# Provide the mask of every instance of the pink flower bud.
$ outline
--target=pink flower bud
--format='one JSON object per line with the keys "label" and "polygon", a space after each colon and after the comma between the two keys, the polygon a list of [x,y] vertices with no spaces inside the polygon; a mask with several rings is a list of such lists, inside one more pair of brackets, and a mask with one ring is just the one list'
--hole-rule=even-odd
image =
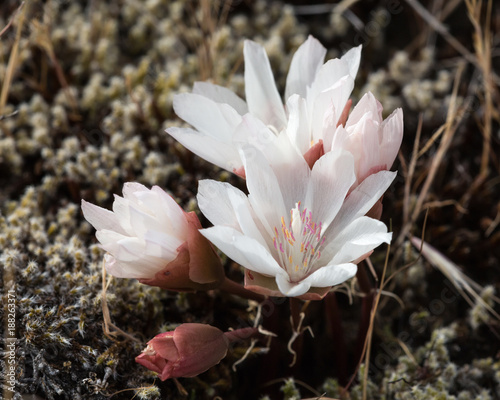
{"label": "pink flower bud", "polygon": [[193,377],[204,372],[221,361],[226,356],[229,344],[234,341],[245,339],[256,333],[256,328],[246,328],[225,333],[218,329],[209,325],[196,323],[184,323],[171,332],[161,333],[148,342],[146,347],[140,355],[136,357],[136,362],[157,373],[162,381],[174,377]]}

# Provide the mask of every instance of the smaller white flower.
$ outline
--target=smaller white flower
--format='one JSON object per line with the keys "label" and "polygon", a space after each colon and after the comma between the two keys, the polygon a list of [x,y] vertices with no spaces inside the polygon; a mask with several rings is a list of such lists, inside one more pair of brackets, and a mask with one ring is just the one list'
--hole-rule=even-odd
{"label": "smaller white flower", "polygon": [[281,158],[271,165],[268,156],[251,146],[246,146],[241,151],[247,178],[248,198],[244,193],[228,184],[207,180],[200,181],[198,196],[199,207],[206,217],[213,223],[213,227],[201,230],[202,234],[231,258],[246,268],[245,287],[260,293],[275,296],[299,296],[305,299],[318,299],[323,297],[332,286],[339,284],[352,277],[356,272],[356,263],[370,254],[372,250],[383,242],[388,243],[392,237],[383,222],[364,216],[383,194],[395,176],[394,172],[382,171],[367,178],[347,196],[350,189],[355,180],[353,157],[350,153],[342,150],[329,152],[319,159],[311,170],[301,155],[294,151],[286,136],[282,134],[281,145],[292,149],[282,149],[288,158]]}
{"label": "smaller white flower", "polygon": [[[187,148],[199,156],[220,167],[230,171],[239,173],[243,164],[239,152],[240,146],[249,143],[261,149],[265,147],[268,140],[266,136],[260,136],[252,132],[245,136],[237,134],[245,123],[245,117],[251,116],[256,119],[274,135],[285,131],[294,146],[301,154],[305,154],[313,145],[326,140],[329,147],[333,131],[343,116],[343,112],[353,88],[360,61],[361,46],[351,49],[341,58],[324,61],[326,50],[317,39],[310,36],[294,54],[287,77],[284,102],[278,92],[268,57],[263,47],[255,42],[246,40],[244,46],[246,102],[226,88],[206,82],[195,82],[192,93],[177,94],[174,98],[174,110],[176,114],[195,128],[168,128],[167,132]],[[334,126],[329,138],[325,138],[325,117]]]}
{"label": "smaller white flower", "polygon": [[110,253],[105,257],[106,269],[111,275],[122,278],[135,278],[147,284],[173,290],[209,289],[218,286],[224,278],[222,267],[219,260],[209,243],[200,235],[198,229],[202,227],[195,213],[187,213],[182,210],[172,197],[156,185],[150,190],[138,183],[128,182],[123,186],[123,197],[115,195],[112,212],[82,200],[82,209],[84,216],[97,230],[96,235],[103,249]]}
{"label": "smaller white flower", "polygon": [[355,186],[368,176],[379,171],[390,169],[398,153],[403,138],[403,114],[402,109],[398,108],[388,117],[384,121],[382,115],[382,104],[368,91],[356,105],[346,121],[345,126],[339,125],[336,129],[331,147],[333,149],[340,147],[348,151],[354,156],[356,180]]}

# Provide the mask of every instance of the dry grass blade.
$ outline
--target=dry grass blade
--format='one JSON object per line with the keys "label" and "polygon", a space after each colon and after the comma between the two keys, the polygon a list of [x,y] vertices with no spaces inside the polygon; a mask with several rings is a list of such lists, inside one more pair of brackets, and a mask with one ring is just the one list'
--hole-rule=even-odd
{"label": "dry grass blade", "polygon": [[439,168],[451,144],[454,134],[462,119],[465,114],[457,112],[457,94],[463,70],[466,64],[462,63],[459,67],[456,74],[453,90],[448,110],[444,133],[437,151],[432,159],[428,174],[419,195],[411,217],[411,222],[414,223],[418,217],[422,209],[425,200]]}
{"label": "dry grass blade", "polygon": [[[480,293],[484,288],[471,279],[459,269],[459,267],[433,247],[427,243],[415,237],[411,239],[412,244],[417,248],[421,250],[422,255],[436,268],[447,277],[461,295],[471,307],[474,307],[477,303],[486,310],[500,322],[500,315],[487,303],[481,298]],[[493,296],[492,299],[498,304],[500,304],[500,298]]]}
{"label": "dry grass blade", "polygon": [[474,28],[474,36],[473,40],[477,61],[477,65],[482,74],[482,86],[484,94],[484,109],[483,120],[481,128],[483,136],[483,147],[481,159],[481,166],[480,173],[472,186],[476,188],[485,180],[488,174],[488,168],[491,144],[493,109],[493,94],[492,92],[494,87],[491,64],[492,56],[492,50],[491,46],[492,42],[491,33],[492,0],[488,1],[484,24],[481,21],[481,13],[483,8],[483,4],[482,0],[465,0],[470,20]]}
{"label": "dry grass blade", "polygon": [[[3,79],[1,92],[0,95],[0,116],[3,112],[3,110],[7,102],[8,92],[9,94],[10,87],[16,68],[18,60],[19,45],[21,37],[21,34],[24,24],[26,12],[27,7],[23,7],[24,1],[19,8],[17,13],[19,13],[19,19],[16,32],[15,40],[10,54],[9,61],[7,68],[6,73]],[[10,25],[11,21],[7,27]]]}
{"label": "dry grass blade", "polygon": [[449,44],[453,47],[468,61],[477,66],[477,60],[475,56],[463,45],[455,38],[450,34],[445,26],[433,15],[423,6],[416,0],[405,0],[436,32],[440,33]]}
{"label": "dry grass blade", "polygon": [[[103,260],[102,267],[102,285],[101,300],[103,316],[103,330],[104,334],[112,340],[116,340],[113,338],[119,334],[123,336],[127,339],[132,341],[141,342],[133,336],[125,332],[112,323],[111,320],[109,308],[107,303],[107,299],[106,292],[107,294],[107,289],[111,281],[106,282],[106,273],[105,264]],[[113,330],[109,329],[112,328]]]}

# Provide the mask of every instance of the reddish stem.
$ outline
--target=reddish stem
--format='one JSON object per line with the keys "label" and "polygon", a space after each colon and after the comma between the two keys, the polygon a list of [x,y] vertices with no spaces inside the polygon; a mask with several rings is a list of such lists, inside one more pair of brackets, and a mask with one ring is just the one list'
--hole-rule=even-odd
{"label": "reddish stem", "polygon": [[262,302],[267,298],[262,295],[246,289],[240,284],[226,277],[225,278],[219,289],[246,299],[253,300],[258,302]]}

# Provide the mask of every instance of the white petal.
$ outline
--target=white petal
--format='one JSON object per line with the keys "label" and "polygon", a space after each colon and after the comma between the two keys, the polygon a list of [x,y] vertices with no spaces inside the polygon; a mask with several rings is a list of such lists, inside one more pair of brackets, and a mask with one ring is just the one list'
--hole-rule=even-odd
{"label": "white petal", "polygon": [[235,128],[241,121],[241,117],[235,109],[226,104],[217,103],[210,99],[201,95],[190,93],[182,93],[174,96],[173,106],[176,114],[182,119],[190,124],[196,129],[202,133],[222,141],[230,142]]}
{"label": "white petal", "polygon": [[320,268],[316,271],[304,279],[304,282],[307,282],[312,287],[329,287],[337,285],[342,283],[353,277],[357,271],[357,265],[350,263],[345,263],[343,264],[330,264]]}
{"label": "white petal", "polygon": [[242,162],[236,148],[234,148],[231,142],[225,142],[211,137],[189,128],[181,128],[173,127],[165,130],[185,147],[207,161],[231,172],[236,169],[242,166]]}
{"label": "white petal", "polygon": [[311,173],[305,205],[312,212],[317,224],[321,221],[325,230],[338,213],[344,201],[349,189],[355,180],[353,156],[349,153],[350,152],[330,152],[321,157],[314,165]]}
{"label": "white petal", "polygon": [[219,182],[212,180],[201,180],[199,183],[197,197],[198,206],[207,219],[214,225],[223,225],[232,227],[240,230],[239,223],[228,195],[229,192],[234,192],[234,196],[246,197],[243,192],[227,183]]}
{"label": "white petal", "polygon": [[382,243],[389,243],[393,233],[388,233],[385,224],[377,220],[364,216],[353,221],[339,234],[334,237],[327,238],[327,246],[322,250],[322,255],[326,260],[331,259],[327,264],[335,264],[348,263],[356,260]]}
{"label": "white petal", "polygon": [[124,240],[131,237],[121,234],[117,232],[112,230],[103,229],[96,232],[96,237],[103,247],[109,245],[116,244],[119,240]]}
{"label": "white petal", "polygon": [[350,72],[346,63],[338,59],[327,60],[327,62],[321,66],[310,88],[308,88],[306,97],[310,107],[313,107],[316,97],[321,93],[338,83],[340,79],[346,76],[350,76]]}
{"label": "white petal", "polygon": [[245,115],[248,111],[248,107],[245,101],[238,96],[230,90],[222,86],[217,85],[207,82],[195,82],[193,86],[193,93],[202,95],[218,103],[223,103],[227,104],[236,110],[240,115]]}
{"label": "white petal", "polygon": [[286,106],[288,113],[288,121],[286,129],[286,133],[292,142],[303,155],[305,153],[310,149],[312,138],[309,126],[309,122],[307,112],[307,104],[305,99],[296,94],[292,94],[287,101]]}
{"label": "white petal", "polygon": [[326,54],[326,50],[317,39],[309,35],[308,39],[298,48],[292,59],[286,82],[285,99],[287,102],[291,95],[297,94],[305,99],[307,93],[306,91],[307,87],[311,85],[323,62]]}
{"label": "white petal", "polygon": [[178,237],[161,232],[148,231],[144,236],[145,242],[145,255],[158,258],[165,260],[165,265],[169,262],[176,258],[178,254],[177,249],[184,243]]}
{"label": "white petal", "polygon": [[382,130],[381,153],[380,157],[382,163],[386,164],[388,169],[391,167],[397,155],[402,142],[403,132],[403,112],[401,108],[397,108],[382,124]]}
{"label": "white petal", "polygon": [[115,231],[124,235],[126,235],[126,231],[122,228],[119,221],[116,216],[113,212],[90,203],[83,200],[81,204],[83,214],[86,220],[97,230],[107,229],[108,230]]}
{"label": "white petal", "polygon": [[145,244],[144,240],[139,239],[135,237],[128,237],[117,234],[115,232],[104,230],[96,232],[96,237],[102,245],[102,248],[112,254],[117,260],[128,261],[137,261],[141,260],[144,254]]}
{"label": "white petal", "polygon": [[385,171],[381,171],[369,176],[349,194],[344,203],[341,210],[331,225],[334,234],[338,234],[352,221],[366,214],[371,208],[381,197],[390,185],[396,176],[397,172]]}
{"label": "white petal", "polygon": [[333,108],[337,119],[336,124],[348,100],[354,86],[354,79],[347,74],[330,87],[318,94],[312,104],[308,102],[310,107],[311,123],[312,137],[315,142],[319,140],[322,136],[325,119],[327,110]]}
{"label": "white petal", "polygon": [[282,294],[289,297],[293,297],[300,296],[306,293],[310,288],[311,284],[305,280],[295,283],[291,283],[287,274],[280,273],[276,275],[276,282],[279,289]]}
{"label": "white petal", "polygon": [[123,186],[122,192],[124,198],[133,202],[136,202],[136,195],[135,197],[136,192],[149,192],[149,189],[145,186],[144,185],[137,182],[126,182]]}
{"label": "white petal", "polygon": [[267,54],[262,46],[252,41],[246,40],[244,44],[244,52],[245,70],[244,72],[246,99],[250,113],[262,120],[265,124],[274,126],[279,132],[286,124],[286,116],[282,102],[276,86]]}
{"label": "white petal", "polygon": [[116,259],[108,254],[105,254],[105,264],[107,272],[111,275],[119,278],[140,279],[152,279],[159,270],[157,266],[153,265],[138,264],[136,261],[128,262],[116,260]]}
{"label": "white petal", "polygon": [[269,234],[272,234],[274,227],[281,226],[281,217],[289,214],[290,208],[285,207],[284,197],[281,192],[280,187],[280,183],[286,186],[289,182],[281,182],[277,179],[276,175],[262,152],[252,146],[247,146],[241,149],[241,152],[245,167],[246,179],[250,203],[256,214]]}
{"label": "white petal", "polygon": [[[233,208],[240,227],[243,234],[256,240],[269,252],[269,248],[261,232],[254,219],[254,212],[246,196],[240,194],[235,191],[228,191],[227,194]],[[264,233],[266,237],[268,236]]]}
{"label": "white petal", "polygon": [[263,152],[276,140],[276,135],[258,118],[250,114],[246,114],[242,117],[242,121],[236,128],[233,137],[233,144],[235,148],[240,148],[245,145],[250,144]]}
{"label": "white petal", "polygon": [[341,60],[345,62],[348,66],[349,72],[353,80],[356,76],[359,68],[361,55],[362,46],[360,45],[356,47],[351,49],[344,54],[341,58]]}
{"label": "white petal", "polygon": [[160,210],[157,210],[157,214],[161,221],[165,221],[165,225],[170,225],[175,229],[177,238],[185,238],[187,234],[187,223],[186,218],[182,209],[173,198],[158,186],[154,186],[150,191],[157,195],[161,203],[159,205]]}
{"label": "white petal", "polygon": [[264,246],[263,246],[255,239],[245,236],[240,232],[232,228],[223,226],[216,226],[209,228],[200,230],[201,233],[231,259],[248,269],[267,276],[275,276],[283,271],[276,261]]}
{"label": "white petal", "polygon": [[[114,194],[114,201],[112,207],[114,213],[123,229],[130,236],[134,236],[134,231],[130,223],[130,212],[131,200],[122,197]],[[126,191],[124,192],[128,195]]]}

